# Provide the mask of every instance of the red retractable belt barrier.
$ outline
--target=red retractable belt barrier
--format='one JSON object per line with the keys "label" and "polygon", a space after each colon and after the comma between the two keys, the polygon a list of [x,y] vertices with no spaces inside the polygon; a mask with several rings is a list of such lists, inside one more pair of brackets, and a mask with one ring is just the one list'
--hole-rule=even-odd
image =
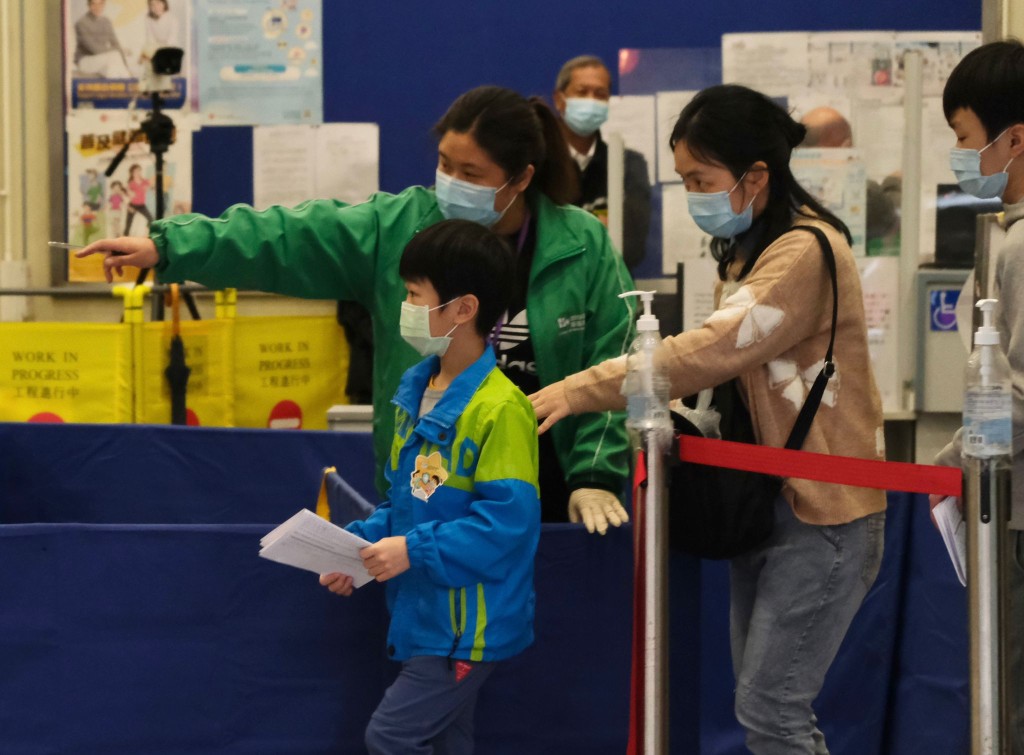
{"label": "red retractable belt barrier", "polygon": [[[960,496],[962,491],[962,471],[958,468],[864,459],[794,450],[690,436],[679,436],[679,460],[686,462],[823,482],[895,491]],[[634,480],[634,579],[632,663],[628,755],[644,755],[641,733],[645,712],[643,696],[644,674],[644,645],[642,629],[645,623],[644,608],[644,560],[642,490],[647,480],[645,459],[642,451],[638,455]]]}

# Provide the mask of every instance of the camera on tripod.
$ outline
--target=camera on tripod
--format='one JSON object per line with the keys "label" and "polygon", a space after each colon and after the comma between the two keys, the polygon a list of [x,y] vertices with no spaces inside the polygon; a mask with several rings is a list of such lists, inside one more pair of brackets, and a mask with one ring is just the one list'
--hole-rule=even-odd
{"label": "camera on tripod", "polygon": [[148,94],[170,94],[175,92],[172,77],[180,73],[182,60],[184,52],[181,48],[171,47],[161,47],[154,52],[149,64],[139,81],[140,92]]}

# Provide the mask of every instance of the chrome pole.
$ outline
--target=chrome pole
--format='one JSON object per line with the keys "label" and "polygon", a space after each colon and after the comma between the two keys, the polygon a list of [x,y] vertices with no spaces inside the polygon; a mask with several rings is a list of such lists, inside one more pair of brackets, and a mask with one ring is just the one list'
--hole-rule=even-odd
{"label": "chrome pole", "polygon": [[[1009,751],[1006,702],[1005,629],[1007,600],[1005,559],[1008,553],[1007,543],[1011,493],[1011,463],[1008,457],[980,458],[964,457],[965,485],[964,513],[967,529],[968,593],[972,755],[998,755]],[[975,301],[994,296],[995,243],[1000,233],[997,214],[978,216],[975,249]]]}
{"label": "chrome pole", "polygon": [[971,710],[972,755],[998,755],[1009,751],[1003,742],[1007,733],[1003,706],[1005,689],[1004,640],[1005,570],[1000,568],[1004,557],[1010,490],[1010,463],[1008,457],[978,458],[965,457],[965,512],[967,536]]}
{"label": "chrome pole", "polygon": [[644,693],[643,755],[669,755],[668,683],[669,649],[668,620],[668,577],[667,502],[665,468],[665,458],[670,440],[663,429],[655,428],[642,431],[641,437],[647,460],[647,485],[644,491],[642,526],[644,542],[645,579],[644,590]]}

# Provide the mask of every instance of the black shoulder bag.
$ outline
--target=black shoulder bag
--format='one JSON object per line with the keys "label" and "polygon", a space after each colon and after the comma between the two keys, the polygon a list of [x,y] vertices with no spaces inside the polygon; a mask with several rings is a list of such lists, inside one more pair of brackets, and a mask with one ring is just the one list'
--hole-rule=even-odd
{"label": "black shoulder bag", "polygon": [[[679,436],[703,436],[697,427],[673,411],[676,436],[668,466],[669,542],[673,549],[708,559],[732,558],[756,547],[771,535],[774,527],[774,502],[782,489],[782,478],[764,474],[683,462],[679,458]],[[838,312],[838,292],[835,257],[829,241],[820,229],[809,226],[796,226],[792,229],[811,232],[820,244],[830,273],[833,297],[831,336],[823,367],[807,396],[784,448],[799,450],[802,446],[818,408],[827,383],[834,373],[833,354]],[[734,379],[714,388],[712,404],[721,416],[720,431],[723,440],[755,444],[752,422]]]}

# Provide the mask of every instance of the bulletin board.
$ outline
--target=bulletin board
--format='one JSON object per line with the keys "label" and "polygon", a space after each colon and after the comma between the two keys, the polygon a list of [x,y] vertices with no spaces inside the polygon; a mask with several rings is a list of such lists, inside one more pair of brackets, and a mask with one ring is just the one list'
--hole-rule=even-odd
{"label": "bulletin board", "polygon": [[[719,48],[722,34],[757,31],[847,31],[879,28],[928,31],[980,29],[981,0],[906,0],[895,14],[891,4],[873,0],[856,3],[832,1],[801,4],[740,0],[727,4],[703,3],[683,6],[650,0],[628,3],[554,3],[532,0],[511,4],[485,4],[464,0],[432,4],[403,0],[384,3],[324,3],[324,122],[366,122],[380,125],[380,187],[393,193],[413,184],[432,184],[436,153],[431,127],[458,94],[480,84],[495,84],[550,98],[555,76],[566,59],[588,52],[602,57],[614,73],[621,48]],[[220,127],[202,129],[194,136],[194,209],[207,214],[218,214],[233,203],[253,201],[251,127]]]}

